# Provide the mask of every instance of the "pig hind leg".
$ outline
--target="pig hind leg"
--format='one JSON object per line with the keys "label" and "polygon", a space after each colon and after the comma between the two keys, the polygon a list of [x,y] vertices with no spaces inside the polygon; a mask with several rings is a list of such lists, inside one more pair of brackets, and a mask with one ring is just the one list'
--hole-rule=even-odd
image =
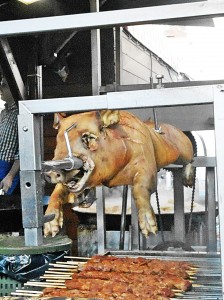
{"label": "pig hind leg", "polygon": [[137,209],[138,209],[138,215],[139,225],[142,232],[147,238],[151,231],[152,233],[156,234],[158,230],[157,225],[156,217],[150,202],[150,192],[148,188],[143,186],[142,183],[136,184],[136,182],[133,186],[133,195]]}

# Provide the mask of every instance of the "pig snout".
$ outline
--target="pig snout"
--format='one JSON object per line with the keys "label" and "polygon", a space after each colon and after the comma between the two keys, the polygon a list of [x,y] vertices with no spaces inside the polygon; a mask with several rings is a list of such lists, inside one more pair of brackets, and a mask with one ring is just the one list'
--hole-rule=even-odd
{"label": "pig snout", "polygon": [[45,171],[44,173],[44,177],[47,182],[52,183],[63,183],[65,180],[65,176],[64,171],[60,170],[51,170],[49,171]]}

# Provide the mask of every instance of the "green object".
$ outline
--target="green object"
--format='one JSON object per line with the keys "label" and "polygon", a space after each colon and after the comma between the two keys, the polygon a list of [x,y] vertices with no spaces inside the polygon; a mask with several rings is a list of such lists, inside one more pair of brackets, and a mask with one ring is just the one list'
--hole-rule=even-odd
{"label": "green object", "polygon": [[71,246],[72,242],[67,236],[63,236],[57,235],[59,236],[52,237],[48,237],[43,239],[43,243],[42,245],[34,246],[25,246],[25,244],[24,237],[22,236],[15,237],[11,236],[1,236],[0,239],[0,254],[3,255],[9,255],[40,254],[51,252],[57,252],[71,249]]}
{"label": "green object", "polygon": [[16,289],[21,288],[23,287],[23,283],[19,282],[4,275],[0,275],[0,296],[10,296],[11,292],[15,291]]}

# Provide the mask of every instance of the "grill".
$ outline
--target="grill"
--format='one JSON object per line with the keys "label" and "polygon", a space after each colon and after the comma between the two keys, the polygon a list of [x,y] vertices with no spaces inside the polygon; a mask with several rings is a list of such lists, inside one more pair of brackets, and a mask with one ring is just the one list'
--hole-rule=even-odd
{"label": "grill", "polygon": [[[159,251],[149,251],[151,252],[143,251],[109,251],[104,255],[112,255],[120,257],[142,257],[150,259],[156,258],[162,260],[167,260],[186,261],[192,263],[198,267],[199,267],[197,273],[193,278],[193,286],[191,290],[178,295],[174,299],[193,300],[222,300],[221,266],[221,262],[220,255],[215,253],[213,254],[194,252],[172,251],[167,251],[163,252]],[[33,288],[29,286],[33,282],[29,282],[27,286],[24,287],[24,292],[28,290],[31,291],[36,291],[44,288]],[[12,295],[16,295],[13,292]]]}
{"label": "grill", "polygon": [[195,276],[193,288],[182,295],[176,297],[177,299],[196,300],[200,299],[203,300],[219,300],[223,299],[222,294],[221,269],[221,259],[219,254],[212,254],[193,252],[189,252],[165,251],[167,252],[155,251],[145,252],[139,251],[115,251],[111,252],[107,252],[107,254],[113,255],[121,257],[129,256],[134,257],[140,256],[151,259],[154,258],[168,260],[185,261],[193,263],[200,268]]}

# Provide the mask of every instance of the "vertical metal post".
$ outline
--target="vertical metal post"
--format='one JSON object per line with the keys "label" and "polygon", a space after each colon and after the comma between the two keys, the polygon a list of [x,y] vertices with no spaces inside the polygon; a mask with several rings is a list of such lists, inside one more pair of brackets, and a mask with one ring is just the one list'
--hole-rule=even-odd
{"label": "vertical metal post", "polygon": [[185,223],[184,204],[184,188],[182,182],[182,169],[175,169],[173,173],[174,175],[174,223],[175,239],[182,242],[185,242]]}
{"label": "vertical metal post", "polygon": [[216,152],[216,156],[217,168],[216,166],[217,174],[217,192],[219,208],[219,213],[220,233],[221,255],[221,259],[222,281],[222,292],[224,296],[224,186],[223,182],[224,166],[224,145],[223,141],[224,123],[224,115],[223,111],[224,103],[224,86],[220,87],[214,88],[214,116],[215,134]]}
{"label": "vertical metal post", "polygon": [[138,219],[138,211],[132,194],[131,201],[131,250],[140,250],[140,233]]}
{"label": "vertical metal post", "polygon": [[121,28],[120,27],[116,27],[114,30],[115,38],[115,53],[114,58],[115,56],[115,81],[117,85],[120,85],[121,83],[121,67],[122,63],[121,58],[122,46],[121,42],[122,36]]}
{"label": "vertical metal post", "polygon": [[127,205],[128,189],[128,185],[124,185],[123,188],[122,204],[121,217],[120,235],[119,249],[122,250],[124,250],[125,232],[126,226],[126,221]]}
{"label": "vertical metal post", "polygon": [[[101,62],[100,39],[100,29],[92,29],[91,32],[91,48],[92,70],[92,95],[99,95],[99,92],[101,84]],[[102,187],[96,187],[96,194],[97,200],[96,204],[97,212],[96,210],[97,216],[97,226],[98,246],[98,253],[102,255],[105,251],[106,245],[106,239],[105,216],[105,202],[104,191]],[[90,4],[90,12],[99,12],[99,0],[89,0]]]}
{"label": "vertical metal post", "polygon": [[[92,94],[95,95],[99,95],[99,89],[101,85],[101,60],[100,41],[100,29],[95,29],[91,30],[91,48],[92,68]],[[99,0],[89,0],[90,2],[90,8],[91,12],[99,12]]]}
{"label": "vertical metal post", "polygon": [[215,175],[214,168],[207,167],[206,171],[207,191],[208,204],[207,223],[207,230],[208,234],[207,239],[207,251],[210,252],[216,252],[217,250],[217,246],[216,225],[216,209],[215,188]]}
{"label": "vertical metal post", "polygon": [[96,190],[96,199],[97,197],[96,203],[97,221],[97,228],[98,246],[98,254],[103,254],[105,253],[106,243],[106,235],[105,212],[105,197],[104,188],[100,187],[97,187]]}
{"label": "vertical metal post", "polygon": [[25,246],[37,246],[43,244],[42,229],[43,218],[42,195],[41,170],[41,146],[39,136],[40,138],[40,127],[41,118],[32,114],[20,114],[18,117],[19,139],[20,163],[21,191],[23,218],[23,223],[25,239]]}

